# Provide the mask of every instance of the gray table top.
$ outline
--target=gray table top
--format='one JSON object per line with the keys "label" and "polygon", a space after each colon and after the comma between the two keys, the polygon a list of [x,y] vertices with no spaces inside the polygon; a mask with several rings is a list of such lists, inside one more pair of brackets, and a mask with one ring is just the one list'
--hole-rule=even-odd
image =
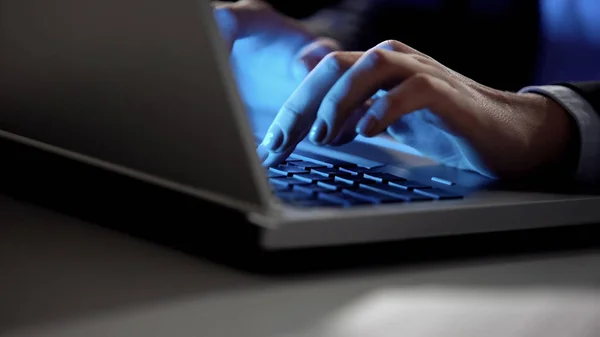
{"label": "gray table top", "polygon": [[543,288],[554,291],[579,290],[598,293],[600,284],[600,251],[587,250],[514,257],[483,258],[466,262],[450,261],[364,271],[357,270],[325,275],[313,275],[287,280],[246,273],[140,240],[44,209],[0,196],[0,336],[129,336],[207,336],[275,336],[302,330],[355,300],[382,289],[408,289],[425,286],[450,291],[465,289],[512,291]]}

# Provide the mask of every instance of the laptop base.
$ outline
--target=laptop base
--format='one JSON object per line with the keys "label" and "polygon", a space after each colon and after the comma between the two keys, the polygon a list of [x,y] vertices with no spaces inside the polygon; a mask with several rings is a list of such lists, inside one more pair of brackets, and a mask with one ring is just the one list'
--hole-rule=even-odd
{"label": "laptop base", "polygon": [[477,234],[405,240],[382,243],[343,245],[328,247],[268,251],[259,245],[262,229],[248,222],[244,213],[177,192],[1,138],[0,151],[3,155],[3,173],[0,177],[0,193],[90,222],[90,225],[97,225],[178,250],[197,257],[228,265],[241,270],[268,275],[289,276],[295,274],[362,268],[382,268],[393,265],[409,265],[466,259],[479,259],[492,256],[536,253],[540,251],[557,251],[600,247],[600,227],[593,225],[526,230],[487,234]]}

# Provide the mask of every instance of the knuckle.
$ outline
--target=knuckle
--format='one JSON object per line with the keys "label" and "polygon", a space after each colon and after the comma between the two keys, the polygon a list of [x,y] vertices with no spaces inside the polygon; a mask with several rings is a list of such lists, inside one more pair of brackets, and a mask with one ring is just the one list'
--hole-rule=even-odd
{"label": "knuckle", "polygon": [[288,102],[282,106],[275,118],[273,123],[278,125],[287,132],[291,134],[295,132],[306,129],[315,117],[316,113],[306,109],[307,108],[302,108],[303,104]]}
{"label": "knuckle", "polygon": [[434,77],[424,73],[416,73],[412,78],[413,85],[419,90],[432,92],[430,91],[436,91],[438,88],[438,84],[435,78]]}
{"label": "knuckle", "polygon": [[379,48],[375,48],[368,51],[365,55],[365,60],[373,67],[377,68],[385,66],[389,64],[389,58],[388,51],[384,49]]}
{"label": "knuckle", "polygon": [[318,112],[325,116],[323,117],[328,117],[336,114],[340,109],[340,105],[342,101],[342,96],[333,92],[329,92],[324,98],[322,102],[323,109]]}
{"label": "knuckle", "polygon": [[281,108],[278,114],[278,118],[283,118],[279,116],[298,116],[302,114],[302,110],[300,108],[297,104],[290,102],[286,102]]}
{"label": "knuckle", "polygon": [[328,54],[324,57],[322,62],[331,70],[338,72],[345,71],[350,67],[350,63],[347,59],[345,53],[340,51],[335,51]]}
{"label": "knuckle", "polygon": [[382,42],[378,45],[378,48],[383,49],[392,50],[396,50],[401,43],[399,41],[391,39],[389,39]]}
{"label": "knuckle", "polygon": [[401,53],[406,54],[414,55],[418,55],[423,58],[421,59],[428,60],[432,59],[428,56],[403,43],[397,40],[386,40],[378,45],[378,47],[384,49]]}
{"label": "knuckle", "polygon": [[304,110],[298,109],[298,105],[286,104],[279,111],[272,124],[279,127],[287,137],[288,141],[293,142],[296,137],[295,135],[307,129],[312,119],[314,119],[314,114],[308,114]]}
{"label": "knuckle", "polygon": [[332,124],[330,125],[336,124],[336,120],[345,119],[344,108],[344,95],[340,93],[329,92],[324,98],[318,111],[318,117],[328,122]]}

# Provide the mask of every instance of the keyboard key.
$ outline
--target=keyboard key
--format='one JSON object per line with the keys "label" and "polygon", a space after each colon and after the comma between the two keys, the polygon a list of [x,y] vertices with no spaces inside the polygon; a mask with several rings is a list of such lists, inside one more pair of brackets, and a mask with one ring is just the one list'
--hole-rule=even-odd
{"label": "keyboard key", "polygon": [[388,195],[382,193],[367,189],[362,188],[357,190],[343,190],[342,193],[349,195],[355,198],[367,201],[371,203],[377,204],[388,203],[402,202],[407,201],[403,198],[399,198]]}
{"label": "keyboard key", "polygon": [[331,190],[324,187],[312,184],[310,185],[294,185],[292,190],[297,191],[303,193],[311,194],[326,193],[331,191]]}
{"label": "keyboard key", "polygon": [[280,178],[273,178],[269,179],[270,183],[275,186],[284,187],[289,187],[295,185],[307,184],[309,183],[290,177],[282,177]]}
{"label": "keyboard key", "polygon": [[351,184],[345,183],[347,182],[337,181],[320,181],[316,183],[318,184],[317,185],[333,191],[339,191],[343,189],[350,189],[355,188],[355,186]]}
{"label": "keyboard key", "polygon": [[269,168],[266,173],[273,188],[273,192],[288,203],[305,207],[335,205],[344,207],[361,204],[378,204],[400,202],[451,199],[464,198],[460,194],[435,187],[431,185],[441,184],[449,186],[456,185],[453,181],[437,177],[431,177],[432,183],[422,183],[407,179],[401,176],[384,172],[375,172],[371,169],[347,162],[334,159],[304,159],[289,158],[284,164]]}
{"label": "keyboard key", "polygon": [[294,191],[284,191],[286,192],[281,192],[276,194],[276,196],[285,201],[300,201],[311,200],[315,199],[315,196],[310,194],[303,193]]}
{"label": "keyboard key", "polygon": [[373,170],[368,168],[357,166],[355,167],[339,167],[340,171],[342,171],[355,175],[361,175],[369,172]]}
{"label": "keyboard key", "polygon": [[312,162],[302,161],[297,161],[295,162],[291,162],[290,165],[293,166],[299,167],[303,169],[308,170],[314,168],[325,168],[326,166],[322,164]]}
{"label": "keyboard key", "polygon": [[351,196],[345,194],[339,193],[323,193],[318,195],[319,199],[323,200],[346,207],[357,205],[361,205],[370,204],[370,202],[363,200],[357,199]]}
{"label": "keyboard key", "polygon": [[342,175],[345,173],[336,168],[313,168],[315,169],[311,169],[311,173],[319,174],[325,176],[329,177],[333,177],[336,175]]}
{"label": "keyboard key", "polygon": [[406,180],[408,181],[392,181],[388,182],[389,185],[409,190],[417,188],[420,189],[427,189],[432,188],[431,186],[414,181]]}
{"label": "keyboard key", "polygon": [[364,173],[363,177],[374,180],[378,182],[384,182],[382,183],[389,182],[406,181],[406,179],[398,176],[387,173]]}
{"label": "keyboard key", "polygon": [[295,175],[294,178],[300,180],[310,183],[315,183],[319,181],[329,181],[333,179],[333,178],[326,176],[318,174],[312,173],[308,173],[310,174]]}
{"label": "keyboard key", "polygon": [[431,188],[429,189],[415,189],[414,191],[417,193],[431,197],[431,198],[443,200],[444,199],[458,199],[463,198],[463,196],[459,194],[437,188]]}
{"label": "keyboard key", "polygon": [[377,182],[373,180],[358,176],[354,175],[349,175],[347,176],[337,176],[334,178],[337,182],[338,181],[344,182],[348,184],[357,186],[360,184],[377,184]]}
{"label": "keyboard key", "polygon": [[276,167],[271,167],[268,169],[272,172],[277,173],[283,175],[291,176],[294,174],[310,173],[306,170],[302,168],[293,166],[287,166],[281,165]]}
{"label": "keyboard key", "polygon": [[287,174],[277,173],[279,172],[274,172],[269,170],[269,171],[266,172],[268,178],[272,178],[279,177],[287,176]]}
{"label": "keyboard key", "polygon": [[437,177],[432,177],[431,180],[438,183],[450,186],[455,185],[455,183],[446,179],[441,178]]}
{"label": "keyboard key", "polygon": [[397,187],[384,184],[378,184],[374,185],[360,185],[361,188],[372,190],[381,193],[391,196],[395,198],[402,199],[406,201],[421,201],[430,200],[435,199],[429,196],[417,193]]}

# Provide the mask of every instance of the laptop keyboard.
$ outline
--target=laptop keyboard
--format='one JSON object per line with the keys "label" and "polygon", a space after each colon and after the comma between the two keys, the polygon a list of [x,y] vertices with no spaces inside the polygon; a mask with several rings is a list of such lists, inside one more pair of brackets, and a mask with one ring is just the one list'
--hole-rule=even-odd
{"label": "laptop keyboard", "polygon": [[333,160],[326,162],[315,162],[298,159],[289,159],[284,163],[275,167],[268,168],[267,174],[275,195],[285,202],[296,206],[307,207],[315,206],[348,207],[359,205],[369,205],[410,202],[421,202],[463,198],[463,195],[430,185],[407,179],[403,177],[387,173],[377,172],[373,169],[362,167],[355,164]]}

